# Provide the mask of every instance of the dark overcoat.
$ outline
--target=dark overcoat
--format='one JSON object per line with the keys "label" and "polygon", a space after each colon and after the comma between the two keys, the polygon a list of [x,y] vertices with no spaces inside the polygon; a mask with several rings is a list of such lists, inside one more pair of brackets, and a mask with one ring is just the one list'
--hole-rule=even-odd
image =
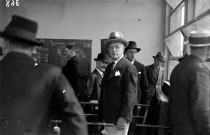
{"label": "dark overcoat", "polygon": [[171,110],[171,120],[173,131],[173,135],[210,135],[210,72],[208,67],[205,62],[198,57],[194,55],[190,55],[180,63],[176,66],[172,72],[170,79],[172,93]]}
{"label": "dark overcoat", "polygon": [[137,100],[137,104],[140,104],[141,100],[141,95],[143,90],[144,92],[148,87],[148,83],[147,79],[145,66],[141,63],[135,60],[133,65],[136,67],[138,76],[138,87],[137,85],[138,91]]}
{"label": "dark overcoat", "polygon": [[80,94],[80,89],[79,85],[80,81],[79,63],[79,60],[77,56],[72,57],[70,60],[68,60],[66,64],[63,68],[62,70],[64,75],[65,75],[69,82],[72,86],[75,91],[76,96],[77,95]]}
{"label": "dark overcoat", "polygon": [[51,134],[54,125],[51,121],[54,117],[62,120],[62,124],[59,124],[64,135],[87,135],[86,121],[84,117],[83,111],[75,95],[73,90],[59,68],[52,66],[40,64],[36,66],[34,61],[30,56],[20,53],[11,52],[6,55],[4,59],[0,63],[0,120],[1,118],[0,127],[0,135],[45,135]]}

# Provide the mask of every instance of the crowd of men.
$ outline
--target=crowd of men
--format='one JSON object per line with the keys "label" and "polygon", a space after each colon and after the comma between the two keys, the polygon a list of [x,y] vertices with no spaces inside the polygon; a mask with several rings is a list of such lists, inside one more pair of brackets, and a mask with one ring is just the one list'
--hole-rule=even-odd
{"label": "crowd of men", "polygon": [[[96,59],[96,68],[89,76],[84,90],[80,90],[79,72],[78,69],[79,61],[76,56],[76,47],[71,45],[66,45],[65,51],[65,55],[68,59],[67,64],[61,69],[50,65],[42,64],[36,64],[32,57],[32,54],[36,45],[43,45],[36,41],[36,37],[38,26],[37,22],[13,14],[10,22],[3,31],[0,31],[0,36],[4,39],[3,52],[4,57],[0,62],[0,134],[5,135],[15,134],[18,135],[28,134],[39,135],[54,134],[56,128],[53,129],[52,119],[58,119],[62,121],[60,125],[61,130],[58,134],[87,135],[88,131],[86,120],[83,109],[79,102],[78,97],[83,92],[85,101],[97,101],[98,105],[97,111],[98,115],[98,122],[111,123],[115,126],[104,126],[103,129],[99,129],[103,134],[114,135],[156,134],[163,135],[165,134],[159,130],[154,131],[148,128],[139,131],[135,126],[136,122],[133,118],[133,112],[137,112],[138,115],[148,112],[145,124],[159,125],[164,117],[168,117],[167,121],[172,127],[172,135],[205,135],[210,134],[210,70],[205,61],[210,55],[210,32],[201,30],[191,32],[187,45],[191,47],[191,55],[185,55],[184,59],[179,59],[179,64],[174,68],[169,81],[164,83],[164,70],[163,65],[166,60],[162,52],[158,52],[154,57],[154,63],[150,65],[146,66],[136,60],[136,54],[141,50],[135,41],[126,41],[123,36],[119,31],[112,32],[104,43],[108,50],[108,54],[103,53],[99,53]],[[134,104],[146,104],[150,105],[149,110],[145,109],[138,112]],[[162,106],[168,105],[164,112],[165,116],[161,115]],[[169,112],[171,117],[169,118]]]}

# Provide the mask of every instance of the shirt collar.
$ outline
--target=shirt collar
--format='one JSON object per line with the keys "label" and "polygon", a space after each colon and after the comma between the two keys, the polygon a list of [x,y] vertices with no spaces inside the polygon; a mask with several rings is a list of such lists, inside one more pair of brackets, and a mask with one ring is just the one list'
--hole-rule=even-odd
{"label": "shirt collar", "polygon": [[114,62],[115,63],[113,67],[113,69],[120,60],[123,56],[123,55],[117,60],[112,62]]}
{"label": "shirt collar", "polygon": [[103,78],[103,72],[101,71],[97,68],[96,69]]}

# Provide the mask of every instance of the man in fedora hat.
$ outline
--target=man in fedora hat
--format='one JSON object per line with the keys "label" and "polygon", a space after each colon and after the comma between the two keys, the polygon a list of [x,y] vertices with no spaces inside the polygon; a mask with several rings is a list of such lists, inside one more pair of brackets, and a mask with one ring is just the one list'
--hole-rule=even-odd
{"label": "man in fedora hat", "polygon": [[143,91],[148,88],[148,83],[146,73],[145,66],[141,63],[136,60],[136,55],[141,49],[137,47],[137,45],[135,41],[129,41],[129,43],[128,45],[125,49],[125,57],[136,67],[138,76],[138,91],[137,102],[135,103],[139,104],[141,99],[141,91]]}
{"label": "man in fedora hat", "polygon": [[[155,94],[157,92],[156,89],[162,86],[162,85],[164,81],[163,82],[164,68],[163,69],[162,65],[165,61],[165,59],[163,55],[163,53],[159,52],[155,55],[157,56],[153,56],[154,60],[154,63],[145,67],[146,69],[147,78],[149,86],[147,90],[146,90],[144,94],[146,95],[142,95],[145,97],[142,97],[144,101],[144,103],[149,104],[150,104],[152,98]],[[159,98],[158,96],[157,98]]]}
{"label": "man in fedora hat", "polygon": [[136,69],[123,55],[125,47],[127,47],[127,42],[123,37],[122,33],[116,31],[111,33],[108,40],[105,41],[105,45],[107,45],[108,51],[110,56],[112,60],[112,64],[108,65],[103,77],[102,82],[102,86],[101,96],[99,104],[99,120],[103,121],[107,123],[112,123],[116,126],[111,127],[105,126],[105,130],[111,135],[127,135],[128,130],[130,123],[132,119],[133,108],[136,101],[137,95],[137,73]]}
{"label": "man in fedora hat", "polygon": [[104,73],[106,69],[107,66],[111,61],[108,55],[104,53],[99,53],[97,57],[97,58],[93,59],[96,61],[96,67],[92,73],[90,75],[87,81],[87,85],[86,88],[85,93],[88,98],[88,100],[99,100],[101,92],[101,81],[104,75]]}
{"label": "man in fedora hat", "polygon": [[[8,46],[8,53],[0,63],[0,122],[0,134],[5,135],[22,135],[26,134],[41,135],[52,134],[54,123],[51,123],[52,117],[56,117],[62,120],[61,126],[62,134],[83,135],[87,135],[87,130],[86,121],[83,114],[83,111],[71,87],[59,68],[53,66],[41,64],[35,66],[35,62],[32,57],[32,53],[35,46],[40,44],[35,40],[38,27],[37,22],[13,14],[12,19],[3,32],[0,30],[0,36],[4,39],[4,43]],[[57,125],[54,129],[59,132]]]}
{"label": "man in fedora hat", "polygon": [[173,135],[209,135],[210,133],[210,75],[210,71],[208,66],[205,61],[210,55],[210,31],[204,30],[198,30],[190,32],[189,41],[185,44],[191,47],[191,54],[187,57],[174,68],[171,74],[170,80],[172,93],[171,108],[171,122],[173,130],[172,129]]}
{"label": "man in fedora hat", "polygon": [[[135,41],[129,41],[129,43],[127,47],[126,46],[125,51],[124,53],[126,58],[136,67],[138,76],[138,87],[137,85],[138,91],[136,104],[140,104],[141,102],[141,95],[142,91],[146,90],[148,86],[148,82],[147,80],[145,66],[141,63],[136,60],[136,55],[141,49],[137,47],[137,45]],[[131,135],[133,135],[135,130],[135,123],[138,122],[133,120],[130,125],[128,134]],[[137,106],[133,109],[134,115],[139,115],[140,112],[139,111],[137,107]]]}
{"label": "man in fedora hat", "polygon": [[[145,123],[148,124],[158,124],[159,116],[159,110],[160,104],[159,104],[162,99],[161,96],[162,98],[163,93],[161,88],[164,82],[163,78],[164,74],[164,69],[162,66],[162,64],[166,61],[162,52],[159,52],[155,55],[157,56],[153,56],[154,60],[154,63],[145,67],[146,69],[147,78],[149,86],[147,90],[143,92],[142,97],[143,103],[145,104],[149,104],[150,106],[148,110],[147,118]],[[146,132],[148,135],[152,133],[152,132],[156,132],[158,130],[153,131],[153,129],[148,128],[147,127]],[[164,96],[165,98],[165,95]]]}

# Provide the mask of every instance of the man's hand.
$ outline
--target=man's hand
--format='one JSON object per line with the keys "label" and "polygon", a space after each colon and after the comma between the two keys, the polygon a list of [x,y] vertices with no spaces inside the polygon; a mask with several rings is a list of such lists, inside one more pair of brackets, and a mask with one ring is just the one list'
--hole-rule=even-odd
{"label": "man's hand", "polygon": [[124,130],[125,129],[126,121],[124,118],[120,117],[117,122],[116,129],[119,130]]}

